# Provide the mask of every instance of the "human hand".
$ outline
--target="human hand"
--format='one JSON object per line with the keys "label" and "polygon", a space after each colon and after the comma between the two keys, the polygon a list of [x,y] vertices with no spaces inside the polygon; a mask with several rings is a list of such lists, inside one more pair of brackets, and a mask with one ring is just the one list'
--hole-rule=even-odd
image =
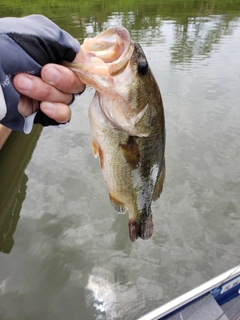
{"label": "human hand", "polygon": [[18,106],[18,110],[25,118],[39,109],[39,101],[40,103],[40,108],[45,115],[59,123],[65,123],[69,121],[71,117],[71,110],[69,106],[73,100],[73,94],[81,93],[85,90],[85,86],[71,70],[63,66],[55,64],[46,64],[41,71],[41,78],[33,75],[22,73],[17,74],[13,79],[13,83],[16,90],[21,94]]}
{"label": "human hand", "polygon": [[72,71],[60,65],[61,61],[66,61],[71,62],[75,60],[80,50],[80,43],[65,31],[60,28],[50,20],[43,16],[39,15],[32,15],[27,17],[17,18],[8,17],[0,19],[0,36],[1,44],[0,67],[0,123],[14,130],[26,133],[31,132],[33,123],[39,123],[43,125],[57,125],[68,122],[71,116],[71,112],[68,106],[74,99],[73,93],[78,93],[83,91],[85,87]]}

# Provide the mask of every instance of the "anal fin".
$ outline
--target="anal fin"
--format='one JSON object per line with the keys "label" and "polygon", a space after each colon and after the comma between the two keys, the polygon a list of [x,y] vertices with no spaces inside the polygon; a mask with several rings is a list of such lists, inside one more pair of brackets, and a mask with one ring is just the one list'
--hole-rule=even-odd
{"label": "anal fin", "polygon": [[110,201],[112,205],[118,213],[122,214],[126,213],[127,209],[125,208],[125,204],[117,199],[110,191],[109,194]]}

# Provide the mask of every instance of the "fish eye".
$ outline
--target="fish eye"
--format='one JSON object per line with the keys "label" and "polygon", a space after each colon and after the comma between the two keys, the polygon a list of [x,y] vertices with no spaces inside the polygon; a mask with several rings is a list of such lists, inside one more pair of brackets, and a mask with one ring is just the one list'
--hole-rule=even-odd
{"label": "fish eye", "polygon": [[148,64],[147,60],[139,60],[138,65],[138,73],[142,75],[145,75],[147,73],[148,69]]}

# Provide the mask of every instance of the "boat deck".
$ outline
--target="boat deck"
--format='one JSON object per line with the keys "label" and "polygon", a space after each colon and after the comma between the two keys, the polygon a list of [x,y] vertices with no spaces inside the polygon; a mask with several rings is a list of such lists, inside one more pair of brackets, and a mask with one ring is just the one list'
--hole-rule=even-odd
{"label": "boat deck", "polygon": [[227,317],[227,319],[232,320],[240,320],[240,293],[238,296],[230,300],[222,305],[221,307],[223,311]]}
{"label": "boat deck", "polygon": [[208,295],[204,297],[182,309],[182,310],[172,315],[160,319],[165,320],[221,320],[240,320],[240,295],[229,301],[220,306],[213,297],[212,295]]}
{"label": "boat deck", "polygon": [[192,290],[175,299],[140,318],[137,320],[240,320],[240,265],[236,267]]}

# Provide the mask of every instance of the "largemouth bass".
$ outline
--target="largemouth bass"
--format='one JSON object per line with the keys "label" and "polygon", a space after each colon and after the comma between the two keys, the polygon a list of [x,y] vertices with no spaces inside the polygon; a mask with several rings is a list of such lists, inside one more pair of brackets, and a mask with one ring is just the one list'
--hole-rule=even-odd
{"label": "largemouth bass", "polygon": [[128,31],[122,27],[113,27],[92,38],[87,39],[82,43],[79,63],[65,63],[68,67],[76,73],[82,82],[96,89],[92,103],[89,109],[89,116],[93,140],[92,145],[94,155],[99,158],[104,179],[108,187],[110,200],[115,209],[120,213],[129,212],[129,235],[132,242],[139,237],[146,239],[150,238],[153,232],[153,226],[151,206],[152,200],[158,199],[162,190],[165,174],[165,125],[163,104],[159,88],[151,71],[144,53],[140,45],[132,41]]}

